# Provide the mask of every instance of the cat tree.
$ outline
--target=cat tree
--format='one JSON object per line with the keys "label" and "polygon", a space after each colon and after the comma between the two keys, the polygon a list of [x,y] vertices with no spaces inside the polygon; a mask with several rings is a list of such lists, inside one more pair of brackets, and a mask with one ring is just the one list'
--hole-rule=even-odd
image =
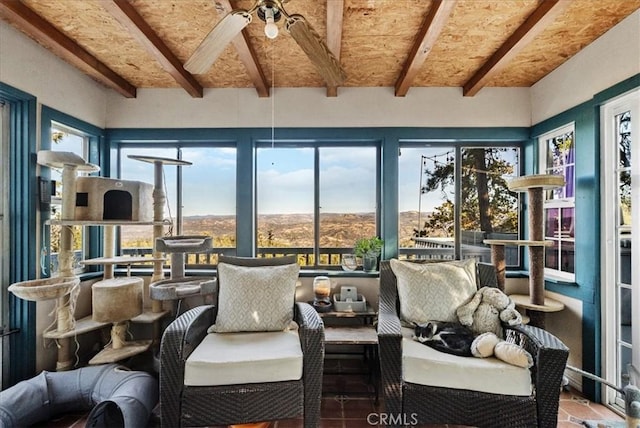
{"label": "cat tree", "polygon": [[[197,278],[190,278],[185,276],[185,253],[198,253],[206,251],[212,247],[212,238],[208,236],[176,236],[164,237],[162,224],[154,226],[154,258],[159,259],[163,254],[169,254],[171,259],[171,278],[165,280],[161,262],[155,262],[150,287],[150,296],[154,305],[153,310],[161,307],[162,301],[172,301],[174,305],[175,316],[179,315],[177,304],[183,298],[195,295],[203,295],[212,294],[215,290],[216,279],[203,277]],[[164,193],[163,170],[163,165],[186,166],[193,165],[189,161],[152,156],[134,155],[128,155],[129,158],[154,165],[154,220],[158,222],[162,221],[166,197]]]}
{"label": "cat tree", "polygon": [[516,192],[527,193],[529,201],[528,224],[530,240],[507,240],[489,239],[482,242],[491,246],[491,252],[492,262],[496,267],[498,274],[498,286],[504,291],[506,266],[505,257],[505,245],[527,246],[529,250],[529,295],[514,294],[510,296],[516,305],[526,310],[532,325],[544,328],[546,313],[560,311],[565,307],[562,303],[545,296],[544,275],[544,257],[545,247],[553,245],[553,241],[544,240],[544,214],[543,210],[544,198],[544,191],[551,190],[565,185],[564,177],[558,175],[541,174],[543,175],[531,175],[514,178],[508,184],[509,189]]}
{"label": "cat tree", "polygon": [[[123,256],[115,256],[115,226],[131,224],[156,224],[148,212],[154,202],[156,191],[147,183],[98,177],[77,177],[78,172],[98,172],[100,167],[86,162],[82,157],[70,152],[44,150],[37,153],[37,163],[43,166],[61,169],[63,189],[60,220],[49,220],[48,224],[61,226],[60,250],[58,255],[59,267],[56,277],[26,281],[10,285],[9,290],[20,298],[36,301],[57,299],[55,329],[46,329],[43,338],[55,340],[58,350],[56,371],[70,370],[73,366],[71,355],[71,340],[77,336],[111,325],[111,343],[90,360],[89,365],[115,362],[142,352],[149,348],[153,340],[127,342],[126,336],[128,322],[152,323],[157,327],[157,321],[168,313],[160,307],[151,312],[144,310],[144,289],[142,279],[129,277],[114,278],[114,265],[130,265],[134,263],[153,262],[161,266],[165,258],[157,257],[151,258]],[[102,226],[104,230],[104,257],[84,260],[83,265],[104,265],[104,279],[92,284],[92,314],[79,320],[74,319],[75,304],[79,291],[79,278],[73,273],[73,225],[90,226]],[[154,338],[158,337],[158,331],[154,326]],[[161,233],[163,224],[161,220],[159,225]]]}
{"label": "cat tree", "polygon": [[[84,329],[89,325],[94,329],[105,325],[75,321],[74,315],[75,304],[79,293],[79,279],[73,272],[73,229],[64,225],[61,229],[59,259],[59,271],[57,277],[29,280],[10,285],[8,290],[23,299],[31,301],[44,301],[56,299],[55,320],[51,326],[56,328],[45,330],[45,338],[52,338],[56,340],[58,351],[56,370],[60,371],[72,369],[73,361],[71,357],[71,339],[78,328]],[[99,172],[99,166],[87,162],[81,157],[72,152],[40,151],[37,155],[37,163],[43,166],[62,170],[62,181],[66,189],[75,189],[77,172]],[[62,220],[73,220],[75,215],[75,191],[64,193],[62,197],[61,216]]]}

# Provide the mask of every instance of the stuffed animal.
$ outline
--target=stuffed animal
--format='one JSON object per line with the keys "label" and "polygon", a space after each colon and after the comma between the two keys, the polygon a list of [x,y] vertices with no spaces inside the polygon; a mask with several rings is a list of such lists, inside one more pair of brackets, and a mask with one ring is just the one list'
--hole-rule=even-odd
{"label": "stuffed animal", "polygon": [[516,311],[514,302],[505,294],[500,289],[493,287],[481,287],[474,295],[470,301],[462,305],[456,310],[456,314],[460,323],[468,327],[477,335],[487,332],[493,332],[499,337],[503,337],[501,322],[507,323],[509,325],[518,325],[522,323],[521,315]]}
{"label": "stuffed animal", "polygon": [[508,342],[498,337],[492,332],[487,332],[477,336],[471,344],[471,352],[474,357],[484,358],[493,356],[507,363],[525,368],[529,368],[533,366],[533,359],[530,353],[515,343]]}
{"label": "stuffed animal", "polygon": [[502,322],[511,325],[518,325],[522,323],[521,315],[516,311],[514,302],[498,288],[490,287],[483,287],[474,294],[471,300],[457,309],[456,313],[460,323],[470,328],[476,336],[471,345],[472,356],[483,358],[493,356],[512,365],[529,368],[533,365],[533,359],[528,352],[516,344],[508,342],[502,339],[503,335]]}

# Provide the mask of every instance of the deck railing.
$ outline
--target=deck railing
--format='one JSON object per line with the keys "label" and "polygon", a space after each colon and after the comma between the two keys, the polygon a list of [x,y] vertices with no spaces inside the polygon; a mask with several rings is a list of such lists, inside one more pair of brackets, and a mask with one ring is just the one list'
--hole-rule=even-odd
{"label": "deck railing", "polygon": [[[257,250],[258,257],[273,257],[287,255],[297,255],[299,264],[303,267],[315,267],[323,269],[341,269],[342,254],[353,253],[353,248],[323,247],[319,249],[319,259],[316,263],[313,247],[262,247]],[[404,247],[399,249],[399,257],[405,259],[454,260],[454,250],[453,243],[431,238],[414,238],[415,247]],[[237,249],[229,247],[216,247],[200,253],[188,253],[185,258],[185,269],[203,269],[215,267],[221,254],[235,256]],[[472,245],[462,244],[461,255],[463,259],[473,258],[483,262],[490,262],[490,249],[483,245]],[[153,249],[149,247],[129,247],[121,250],[121,255],[152,257]],[[53,269],[57,266],[57,253],[51,253],[51,265]],[[74,255],[77,260],[81,259],[81,252],[77,250]],[[165,264],[170,266],[170,256]],[[140,264],[140,266],[149,266],[149,264]]]}

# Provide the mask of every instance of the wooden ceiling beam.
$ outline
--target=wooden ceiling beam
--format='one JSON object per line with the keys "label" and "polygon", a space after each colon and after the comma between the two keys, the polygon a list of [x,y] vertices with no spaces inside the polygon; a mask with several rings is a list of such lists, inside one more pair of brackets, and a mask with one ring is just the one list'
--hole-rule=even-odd
{"label": "wooden ceiling beam", "polygon": [[448,19],[456,4],[457,0],[433,0],[431,6],[413,45],[399,77],[395,85],[395,96],[401,97],[405,96],[418,73],[431,51],[440,34],[444,28]]}
{"label": "wooden ceiling beam", "polygon": [[498,49],[476,72],[467,83],[463,84],[463,96],[473,96],[485,86],[495,76],[519,53],[539,34],[555,21],[557,17],[565,11],[567,7],[571,4],[571,0],[541,0],[537,8],[526,20]]}
{"label": "wooden ceiling beam", "polygon": [[[232,42],[239,56],[240,61],[243,63],[250,78],[257,92],[259,97],[269,97],[269,85],[263,71],[258,62],[256,53],[253,47],[249,42],[249,38],[244,28],[242,32],[235,37]],[[229,13],[232,9],[229,0],[216,0],[215,7],[219,14],[223,16]]]}
{"label": "wooden ceiling beam", "polygon": [[185,70],[182,63],[128,1],[124,0],[104,0],[100,3],[151,55],[153,55],[163,68],[168,73],[194,98],[203,98],[203,89],[194,76]]}
{"label": "wooden ceiling beam", "polygon": [[51,24],[20,1],[10,0],[0,0],[0,15],[5,16],[21,30],[49,49],[61,58],[82,70],[89,69],[88,73],[101,83],[113,89],[127,98],[136,98],[136,87],[127,81]]}
{"label": "wooden ceiling beam", "polygon": [[[327,19],[326,23],[327,33],[327,46],[337,60],[340,61],[342,37],[343,22],[344,4],[344,0],[327,0]],[[337,97],[337,87],[333,86],[327,86],[327,97]]]}

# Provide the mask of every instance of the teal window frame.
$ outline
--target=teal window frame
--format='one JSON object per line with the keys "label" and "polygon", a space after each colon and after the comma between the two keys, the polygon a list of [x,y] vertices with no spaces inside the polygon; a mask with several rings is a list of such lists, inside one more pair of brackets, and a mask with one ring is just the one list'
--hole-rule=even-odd
{"label": "teal window frame", "polygon": [[9,160],[9,212],[12,213],[9,218],[10,235],[9,240],[9,284],[2,284],[3,301],[8,303],[5,308],[6,319],[2,320],[3,325],[7,322],[9,331],[17,331],[9,336],[9,353],[3,357],[3,389],[32,376],[35,371],[36,338],[35,334],[36,314],[36,302],[25,301],[7,292],[7,288],[10,283],[24,281],[35,277],[37,262],[35,258],[37,229],[36,216],[36,165],[34,161],[36,153],[36,97],[0,82],[0,101],[9,105],[10,109]]}
{"label": "teal window frame", "polygon": [[[104,150],[104,130],[89,123],[76,118],[55,109],[43,105],[41,111],[41,123],[40,138],[42,150],[50,150],[52,130],[56,123],[75,130],[88,139],[87,151],[88,155],[88,162],[101,166],[101,170],[97,174],[101,176],[105,175],[103,163],[107,156]],[[87,247],[85,249],[85,258],[94,258],[102,255],[102,239],[103,235],[102,228],[95,226],[87,226],[85,230]],[[41,244],[47,251],[43,266],[50,266],[50,237],[49,233],[42,233],[43,240]],[[48,230],[49,211],[41,211],[41,230]],[[82,279],[95,275],[90,273],[98,271],[101,267],[91,266],[78,276]],[[48,168],[41,168],[41,176],[45,179],[50,179],[50,172]],[[50,269],[45,269],[40,272],[44,278],[51,275]]]}

